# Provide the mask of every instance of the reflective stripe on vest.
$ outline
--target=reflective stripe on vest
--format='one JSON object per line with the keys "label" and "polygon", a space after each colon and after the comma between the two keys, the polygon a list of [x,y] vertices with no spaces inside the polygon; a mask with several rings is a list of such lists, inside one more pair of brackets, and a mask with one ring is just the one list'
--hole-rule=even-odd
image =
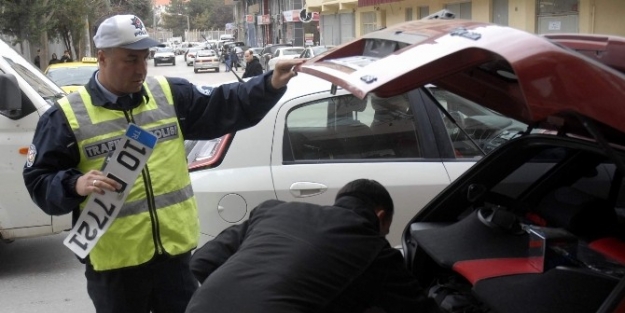
{"label": "reflective stripe on vest", "polygon": [[[151,77],[146,79],[144,86],[150,99],[131,111],[135,123],[157,135],[159,140],[146,166],[151,185],[151,191],[146,185],[143,174],[139,176],[117,218],[90,253],[90,260],[96,270],[106,270],[138,265],[149,261],[156,253],[160,253],[160,242],[166,253],[176,255],[190,251],[197,246],[199,231],[197,208],[188,173],[183,139],[173,105],[173,99],[169,85],[164,77]],[[58,102],[66,116],[77,140],[80,156],[79,170],[84,173],[92,169],[100,169],[108,152],[113,150],[117,141],[122,137],[129,122],[122,111],[111,110],[92,105],[88,91],[83,87]],[[153,215],[149,210],[148,202],[152,203],[158,215]],[[154,237],[154,230],[161,236]]]}

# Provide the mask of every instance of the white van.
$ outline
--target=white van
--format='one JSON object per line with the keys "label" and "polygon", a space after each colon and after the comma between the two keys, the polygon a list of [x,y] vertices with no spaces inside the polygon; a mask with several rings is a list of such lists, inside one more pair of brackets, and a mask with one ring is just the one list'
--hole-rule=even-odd
{"label": "white van", "polygon": [[25,187],[22,175],[23,168],[39,117],[49,108],[53,105],[54,101],[64,96],[64,92],[41,72],[3,41],[0,39],[0,163],[0,188],[3,192],[0,196],[0,240],[9,241],[20,238],[41,236],[54,234],[71,228],[71,214],[60,216],[50,216],[46,214],[33,203]]}

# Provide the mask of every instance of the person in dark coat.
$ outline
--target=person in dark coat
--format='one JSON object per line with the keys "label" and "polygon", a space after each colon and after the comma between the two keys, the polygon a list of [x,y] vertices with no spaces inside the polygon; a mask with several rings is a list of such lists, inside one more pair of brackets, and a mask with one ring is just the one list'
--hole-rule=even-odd
{"label": "person in dark coat", "polygon": [[232,67],[232,63],[231,56],[229,52],[224,53],[225,67],[226,72],[227,72],[231,71]]}
{"label": "person in dark coat", "polygon": [[59,63],[59,60],[56,54],[57,53],[52,53],[51,58],[49,62],[50,65],[53,64]]}
{"label": "person in dark coat", "polygon": [[255,56],[254,57],[253,52],[250,48],[250,50],[246,50],[244,53],[244,58],[246,63],[246,67],[243,75],[242,78],[246,78],[261,75],[263,72],[262,66],[260,63],[259,59]]}
{"label": "person in dark coat", "polygon": [[73,62],[73,58],[72,60],[69,50],[65,50],[64,53],[59,62],[61,63],[72,62]]}
{"label": "person in dark coat", "polygon": [[409,273],[404,264],[401,252],[391,247],[384,236],[389,233],[393,212],[393,202],[387,190],[375,180],[359,179],[346,184],[338,193],[333,206],[323,206],[306,203],[269,200],[261,204],[252,211],[249,219],[242,223],[228,228],[195,252],[189,266],[202,286],[194,293],[185,313],[208,312],[275,312],[362,312],[371,308],[379,308],[387,312],[425,312],[433,306],[434,302],[426,297],[415,278]]}
{"label": "person in dark coat", "polygon": [[37,68],[41,69],[40,54],[40,49],[38,49],[37,52],[37,54],[34,59],[34,64]]}
{"label": "person in dark coat", "polygon": [[238,71],[239,65],[239,58],[236,52],[235,48],[232,48],[230,52],[231,67],[235,69],[235,71]]}

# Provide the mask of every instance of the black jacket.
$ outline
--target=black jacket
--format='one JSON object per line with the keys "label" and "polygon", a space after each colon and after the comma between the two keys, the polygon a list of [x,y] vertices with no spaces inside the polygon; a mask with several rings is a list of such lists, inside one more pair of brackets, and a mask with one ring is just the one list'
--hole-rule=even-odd
{"label": "black jacket", "polygon": [[[281,97],[287,89],[274,90],[270,82],[272,72],[244,83],[225,84],[214,88],[194,85],[181,78],[167,78],[173,95],[173,102],[183,137],[188,140],[209,140],[257,124]],[[46,111],[39,119],[31,147],[36,152],[33,164],[24,166],[23,175],[26,186],[34,202],[46,213],[52,215],[60,215],[72,212],[85,198],[75,193],[75,182],[82,173],[76,168],[80,160],[80,155],[75,137],[61,108],[55,105]],[[130,112],[141,104],[143,99],[148,97],[145,90],[133,95],[134,103],[127,107],[123,107],[119,104],[109,102],[97,85],[94,75],[86,86],[93,105],[100,106],[113,110],[125,110]]]}
{"label": "black jacket", "polygon": [[370,307],[377,306],[389,312],[425,312],[420,308],[427,303],[417,282],[405,268],[401,253],[391,247],[386,239],[379,234],[379,223],[377,217],[367,203],[357,198],[348,196],[340,198],[333,206],[322,206],[296,202],[286,203],[275,200],[266,201],[252,211],[249,219],[241,224],[229,228],[194,253],[190,266],[196,277],[203,284],[194,295],[187,308],[187,313],[206,312],[273,312],[361,312]]}
{"label": "black jacket", "polygon": [[259,60],[256,56],[254,56],[252,61],[246,64],[245,72],[244,73],[242,77],[243,78],[251,77],[263,74],[263,70]]}

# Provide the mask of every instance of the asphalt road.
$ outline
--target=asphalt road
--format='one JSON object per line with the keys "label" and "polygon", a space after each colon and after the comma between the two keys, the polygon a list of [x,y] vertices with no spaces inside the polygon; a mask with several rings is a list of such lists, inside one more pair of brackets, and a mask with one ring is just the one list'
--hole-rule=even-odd
{"label": "asphalt road", "polygon": [[[84,266],[80,263],[69,249],[65,247],[62,242],[69,232],[64,232],[60,234],[39,238],[17,240],[11,243],[0,243],[0,313],[91,313],[95,311],[86,291],[86,281],[84,275]],[[192,66],[186,66],[182,56],[178,56],[176,66],[160,65],[155,68],[152,61],[148,61],[149,75],[162,75],[174,77],[183,77],[196,84],[203,85],[213,85],[225,82],[237,81],[233,73],[224,73],[224,66],[219,73],[209,72],[203,72],[195,74]],[[238,76],[242,75],[243,71],[239,69]]]}

